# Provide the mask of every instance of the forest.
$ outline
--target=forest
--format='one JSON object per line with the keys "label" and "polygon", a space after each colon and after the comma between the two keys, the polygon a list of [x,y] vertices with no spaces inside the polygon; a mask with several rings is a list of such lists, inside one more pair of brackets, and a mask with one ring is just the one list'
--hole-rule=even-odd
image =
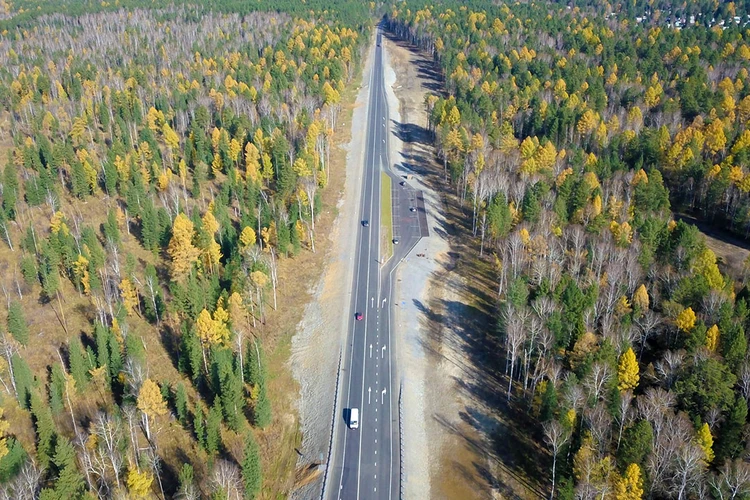
{"label": "forest", "polygon": [[370,5],[352,2],[241,2],[232,0],[180,1],[156,8],[154,2],[139,0],[107,2],[72,0],[60,2],[3,2],[0,8],[0,286],[3,292],[0,316],[0,497],[11,499],[155,498],[277,498],[290,492],[266,487],[265,478],[292,477],[294,470],[267,469],[290,439],[273,430],[280,396],[269,391],[268,352],[277,348],[283,333],[265,329],[266,317],[283,309],[282,292],[295,285],[282,277],[294,274],[300,255],[315,253],[323,194],[331,179],[331,149],[339,128],[344,95],[356,79],[375,16]]}
{"label": "forest", "polygon": [[672,16],[687,14],[717,21],[676,28],[666,24],[671,2],[521,2],[511,3],[402,1],[391,6],[384,20],[390,32],[430,53],[443,78],[444,91],[426,95],[430,129],[446,186],[461,203],[478,256],[495,267],[494,324],[487,325],[485,334],[498,348],[485,354],[505,382],[501,399],[520,413],[538,446],[521,453],[545,454],[546,473],[529,479],[551,498],[747,498],[750,493],[750,465],[746,462],[750,389],[748,262],[740,271],[727,268],[696,228],[675,215],[685,213],[744,238],[750,234],[750,32],[733,19],[749,14],[741,2],[684,2]]}

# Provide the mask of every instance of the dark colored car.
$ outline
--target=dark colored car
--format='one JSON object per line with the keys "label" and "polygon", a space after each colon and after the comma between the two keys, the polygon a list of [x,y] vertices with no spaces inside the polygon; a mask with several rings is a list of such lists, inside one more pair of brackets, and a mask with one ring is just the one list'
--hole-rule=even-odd
{"label": "dark colored car", "polygon": [[399,183],[401,186],[405,186],[405,181],[402,181]]}
{"label": "dark colored car", "polygon": [[363,314],[361,312],[357,312],[356,314],[355,312],[355,318],[357,321],[361,321],[363,318]]}
{"label": "dark colored car", "polygon": [[396,245],[399,244],[399,239],[397,238],[395,238],[392,240],[394,245],[395,243]]}
{"label": "dark colored car", "polygon": [[411,212],[415,212],[416,210],[416,208],[414,207],[410,207],[409,209]]}
{"label": "dark colored car", "polygon": [[364,220],[363,219],[362,224],[364,227],[368,227],[369,226],[369,222],[368,220]]}

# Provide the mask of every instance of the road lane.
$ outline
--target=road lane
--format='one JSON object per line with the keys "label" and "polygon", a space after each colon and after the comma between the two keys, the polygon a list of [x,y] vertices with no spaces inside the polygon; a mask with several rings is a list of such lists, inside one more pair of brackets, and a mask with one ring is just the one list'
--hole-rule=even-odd
{"label": "road lane", "polygon": [[[325,492],[326,500],[392,499],[399,497],[400,469],[397,371],[393,363],[391,302],[394,268],[417,242],[420,234],[416,214],[408,210],[415,192],[407,186],[399,186],[400,179],[390,170],[389,139],[390,125],[382,62],[381,33],[376,34],[377,40],[369,85],[369,107],[364,131],[366,138],[360,219],[369,221],[369,226],[360,225],[356,257],[356,271],[354,276],[351,311],[364,314],[361,321],[352,320],[344,356],[339,400],[342,410],[335,420],[333,450]],[[394,237],[399,239],[399,244],[394,246],[394,255],[386,264],[381,263],[381,174],[383,170],[392,178]],[[350,408],[359,408],[359,429],[347,428]]]}

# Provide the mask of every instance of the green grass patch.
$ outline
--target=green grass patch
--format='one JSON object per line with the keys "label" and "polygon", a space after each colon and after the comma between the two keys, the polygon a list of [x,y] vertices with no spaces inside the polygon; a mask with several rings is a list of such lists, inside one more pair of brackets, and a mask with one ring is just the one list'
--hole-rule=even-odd
{"label": "green grass patch", "polygon": [[381,228],[383,228],[383,239],[381,247],[384,261],[390,258],[393,254],[393,235],[392,212],[392,207],[391,178],[385,172],[381,172]]}

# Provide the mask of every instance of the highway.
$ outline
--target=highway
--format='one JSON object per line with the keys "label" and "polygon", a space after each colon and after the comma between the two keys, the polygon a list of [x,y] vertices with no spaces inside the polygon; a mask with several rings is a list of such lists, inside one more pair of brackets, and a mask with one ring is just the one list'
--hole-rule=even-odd
{"label": "highway", "polygon": [[[342,361],[338,394],[337,414],[334,423],[332,448],[323,493],[325,500],[400,499],[400,470],[398,401],[400,384],[391,340],[394,334],[391,310],[392,306],[393,270],[420,238],[420,216],[424,211],[424,205],[418,202],[419,195],[406,182],[391,172],[389,144],[390,121],[383,74],[381,33],[378,29],[369,86],[369,105],[366,125],[360,131],[366,135],[365,158],[359,221],[369,221],[368,225],[360,224],[357,236],[356,265],[352,286],[351,319]],[[380,241],[384,230],[381,226],[381,174],[384,170],[392,179],[393,209],[393,233],[399,244],[393,245],[394,255],[385,264],[381,263]],[[359,408],[359,428],[349,429],[350,408]],[[362,314],[361,321],[354,318],[358,312]]]}

